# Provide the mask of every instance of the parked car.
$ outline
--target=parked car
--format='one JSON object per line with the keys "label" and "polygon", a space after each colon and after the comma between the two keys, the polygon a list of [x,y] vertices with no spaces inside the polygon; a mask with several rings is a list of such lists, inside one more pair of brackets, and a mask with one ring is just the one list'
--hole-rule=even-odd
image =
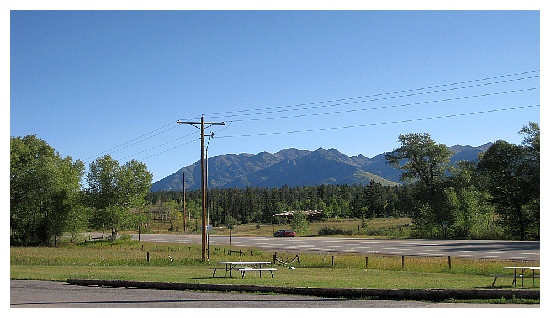
{"label": "parked car", "polygon": [[294,237],[296,234],[296,232],[291,230],[279,230],[275,232],[274,233],[273,237]]}

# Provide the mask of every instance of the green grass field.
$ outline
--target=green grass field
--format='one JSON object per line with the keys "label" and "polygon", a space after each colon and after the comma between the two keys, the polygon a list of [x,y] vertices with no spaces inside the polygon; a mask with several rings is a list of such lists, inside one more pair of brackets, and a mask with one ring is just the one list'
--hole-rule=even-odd
{"label": "green grass field", "polygon": [[[273,278],[268,274],[258,277],[258,273],[250,273],[243,279],[236,273],[231,277],[212,277],[211,267],[219,267],[216,262],[236,260],[273,261],[273,253],[256,249],[243,250],[243,255],[229,254],[230,246],[210,246],[210,260],[204,263],[201,258],[201,246],[140,242],[123,239],[114,242],[104,241],[75,244],[63,244],[57,247],[10,247],[10,278],[64,281],[71,278],[78,279],[128,280],[143,281],[197,283],[230,284],[245,284],[275,286],[342,288],[422,289],[436,288],[447,289],[462,289],[491,288],[492,278],[489,274],[502,272],[502,266],[519,265],[511,261],[502,261],[453,258],[450,269],[447,257],[407,257],[403,266],[401,256],[342,254],[300,254],[298,263],[294,254],[283,252],[277,253],[277,258],[289,264],[285,267],[281,264],[276,265],[278,269]],[[496,284],[497,288],[512,288],[510,278],[499,278]],[[525,288],[532,288],[532,277],[525,277]],[[539,263],[521,263],[522,266],[539,266]],[[535,288],[539,290],[540,280],[535,278]],[[223,272],[215,275],[223,276]]]}

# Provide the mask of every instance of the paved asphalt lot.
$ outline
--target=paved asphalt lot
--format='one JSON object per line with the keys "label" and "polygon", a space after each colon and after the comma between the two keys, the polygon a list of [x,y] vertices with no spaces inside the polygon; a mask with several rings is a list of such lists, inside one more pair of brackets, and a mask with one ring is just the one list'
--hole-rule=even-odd
{"label": "paved asphalt lot", "polygon": [[62,282],[10,280],[10,309],[19,308],[540,308],[540,305],[529,305],[469,304],[458,304],[411,301],[377,300],[354,300],[290,295],[247,293],[226,293],[147,289],[91,287],[72,285]]}
{"label": "paved asphalt lot", "polygon": [[[336,253],[381,254],[415,256],[446,256],[485,259],[497,259],[532,260],[536,261],[540,260],[540,241],[503,241],[481,240],[434,240],[418,239],[398,240],[384,239],[386,240],[351,238],[309,237],[269,237],[243,236],[241,237],[231,237],[231,244],[236,249],[243,249],[253,247],[273,251],[307,252],[320,253]],[[153,242],[165,242],[187,244],[201,244],[201,235],[142,234],[133,234],[134,239]],[[229,236],[222,236],[210,235],[210,245],[229,245],[230,240]]]}

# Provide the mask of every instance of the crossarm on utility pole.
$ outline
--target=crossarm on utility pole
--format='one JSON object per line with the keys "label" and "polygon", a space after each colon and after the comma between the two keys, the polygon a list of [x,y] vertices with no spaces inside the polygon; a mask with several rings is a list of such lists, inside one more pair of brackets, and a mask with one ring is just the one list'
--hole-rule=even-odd
{"label": "crossarm on utility pole", "polygon": [[225,122],[209,122],[205,123],[203,115],[200,122],[191,122],[177,121],[178,124],[187,124],[192,125],[196,127],[195,125],[200,125],[201,143],[201,175],[202,203],[202,260],[205,261],[206,259],[206,201],[206,184],[207,182],[205,174],[204,153],[204,133],[205,125],[225,125]]}

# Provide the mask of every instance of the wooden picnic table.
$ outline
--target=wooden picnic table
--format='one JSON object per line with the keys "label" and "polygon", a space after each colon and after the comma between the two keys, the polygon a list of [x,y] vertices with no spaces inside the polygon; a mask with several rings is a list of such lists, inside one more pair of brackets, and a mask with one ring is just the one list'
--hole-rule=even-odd
{"label": "wooden picnic table", "polygon": [[[225,265],[225,273],[227,274],[228,270],[230,274],[230,277],[232,277],[232,271],[235,267],[240,266],[251,266],[251,267],[255,266],[259,266],[259,268],[266,264],[271,264],[271,262],[267,261],[226,261],[222,262],[219,262],[219,264]],[[217,269],[214,269],[214,275],[216,270]],[[261,271],[260,274],[261,276]]]}

